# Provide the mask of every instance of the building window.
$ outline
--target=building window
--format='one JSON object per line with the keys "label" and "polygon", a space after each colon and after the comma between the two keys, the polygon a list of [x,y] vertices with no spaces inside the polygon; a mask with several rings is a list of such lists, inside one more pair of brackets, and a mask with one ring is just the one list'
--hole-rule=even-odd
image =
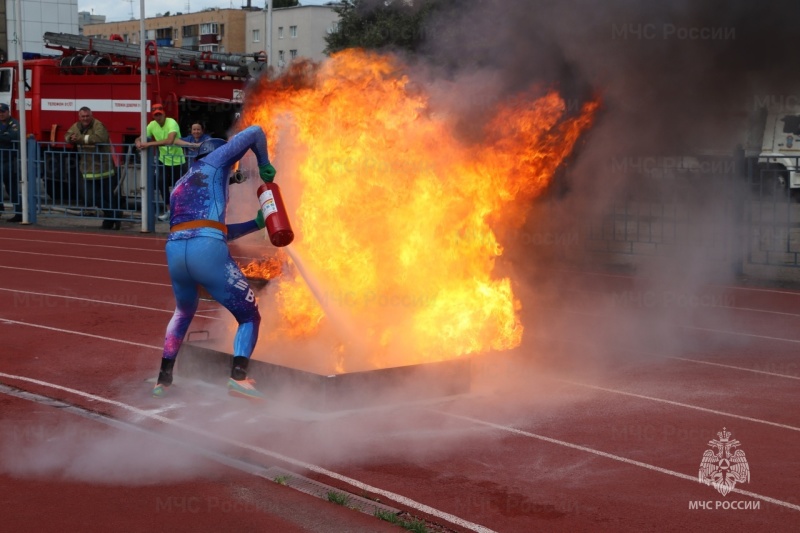
{"label": "building window", "polygon": [[200,35],[219,34],[219,25],[215,23],[205,23],[200,25]]}
{"label": "building window", "polygon": [[191,37],[195,37],[199,35],[199,25],[191,25],[187,26],[182,26],[182,35],[184,38]]}
{"label": "building window", "polygon": [[255,29],[253,30],[252,31],[252,41],[256,43],[260,42],[260,31],[259,29]]}
{"label": "building window", "polygon": [[278,37],[279,39],[283,39],[284,38],[284,34],[283,27],[278,27]]}
{"label": "building window", "polygon": [[199,51],[204,52],[218,52],[219,50],[219,45],[215,44],[203,44],[199,45]]}
{"label": "building window", "polygon": [[291,26],[290,27],[290,37],[292,38],[296,38],[297,36],[297,26],[295,25]]}
{"label": "building window", "polygon": [[291,59],[295,59],[297,56],[297,50],[295,49],[291,50],[290,51],[290,55]]}
{"label": "building window", "polygon": [[0,92],[7,93],[11,93],[11,86],[12,82],[11,69],[2,69],[0,72]]}
{"label": "building window", "polygon": [[283,50],[279,50],[278,55],[280,61],[284,61],[285,59],[285,55]]}

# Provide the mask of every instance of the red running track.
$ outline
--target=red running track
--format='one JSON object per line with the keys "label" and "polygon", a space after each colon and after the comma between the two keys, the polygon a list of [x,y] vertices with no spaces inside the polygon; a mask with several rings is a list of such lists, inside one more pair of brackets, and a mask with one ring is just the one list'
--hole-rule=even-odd
{"label": "red running track", "polygon": [[[275,531],[397,531],[395,526],[216,463],[156,435],[177,437],[229,456],[266,466],[278,465],[357,495],[366,495],[453,531],[557,531],[790,530],[800,522],[800,476],[792,475],[798,463],[800,360],[800,292],[707,284],[667,283],[614,275],[562,271],[529,280],[536,291],[521,291],[526,334],[523,346],[511,353],[485,357],[476,363],[472,393],[439,401],[327,414],[308,413],[289,405],[254,406],[227,398],[221,386],[176,382],[175,392],[164,402],[149,396],[173,302],[160,238],[3,227],[0,231],[0,323],[2,333],[1,384],[58,399],[149,428],[153,434],[136,434],[1,393],[0,482],[5,528],[62,531],[90,525],[97,529],[217,531],[223,529]],[[696,480],[706,444],[725,427],[741,442],[751,477],[725,496]],[[227,317],[210,307],[199,321]]]}

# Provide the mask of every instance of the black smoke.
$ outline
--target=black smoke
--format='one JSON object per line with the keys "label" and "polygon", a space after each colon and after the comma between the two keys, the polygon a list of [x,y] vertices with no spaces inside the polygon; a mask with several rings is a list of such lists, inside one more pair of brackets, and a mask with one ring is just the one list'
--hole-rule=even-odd
{"label": "black smoke", "polygon": [[478,70],[491,71],[502,79],[503,89],[512,92],[536,82],[557,85],[566,99],[581,99],[594,90],[602,96],[607,115],[612,117],[617,146],[625,149],[686,151],[692,147],[736,143],[740,132],[730,131],[735,123],[760,103],[785,99],[798,93],[800,71],[797,67],[796,41],[800,38],[800,4],[710,0],[674,0],[656,3],[649,0],[575,0],[465,1],[449,0],[428,21],[424,54],[450,73]]}

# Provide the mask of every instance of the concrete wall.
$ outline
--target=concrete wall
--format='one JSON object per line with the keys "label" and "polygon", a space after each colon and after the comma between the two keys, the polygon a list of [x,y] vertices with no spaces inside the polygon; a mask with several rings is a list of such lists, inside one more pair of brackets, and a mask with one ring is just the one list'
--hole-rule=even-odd
{"label": "concrete wall", "polygon": [[[736,275],[776,282],[800,283],[800,204],[786,201],[746,201],[722,206],[628,202],[609,208],[606,213],[588,218],[578,226],[544,228],[533,234],[541,242],[532,242],[543,255],[558,263],[583,267],[608,267],[635,270],[673,265],[677,272],[684,267],[704,270],[722,279]],[[560,212],[551,218],[564,217]]]}

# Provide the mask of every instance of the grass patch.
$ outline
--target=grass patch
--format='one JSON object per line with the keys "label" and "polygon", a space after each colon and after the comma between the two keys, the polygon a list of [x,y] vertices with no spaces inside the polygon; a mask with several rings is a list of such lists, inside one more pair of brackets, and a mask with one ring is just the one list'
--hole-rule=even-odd
{"label": "grass patch", "polygon": [[380,510],[376,510],[375,516],[381,520],[397,525],[402,521],[396,514],[389,511]]}
{"label": "grass patch", "polygon": [[427,528],[424,521],[412,517],[409,521],[401,518],[396,514],[388,511],[377,510],[374,515],[380,519],[401,527],[409,531],[416,533],[427,533]]}
{"label": "grass patch", "polygon": [[288,485],[288,481],[292,478],[288,475],[282,475],[274,478],[274,482],[285,486]]}
{"label": "grass patch", "polygon": [[350,500],[351,500],[350,495],[336,491],[328,491],[327,496],[327,500],[338,505],[349,506]]}

